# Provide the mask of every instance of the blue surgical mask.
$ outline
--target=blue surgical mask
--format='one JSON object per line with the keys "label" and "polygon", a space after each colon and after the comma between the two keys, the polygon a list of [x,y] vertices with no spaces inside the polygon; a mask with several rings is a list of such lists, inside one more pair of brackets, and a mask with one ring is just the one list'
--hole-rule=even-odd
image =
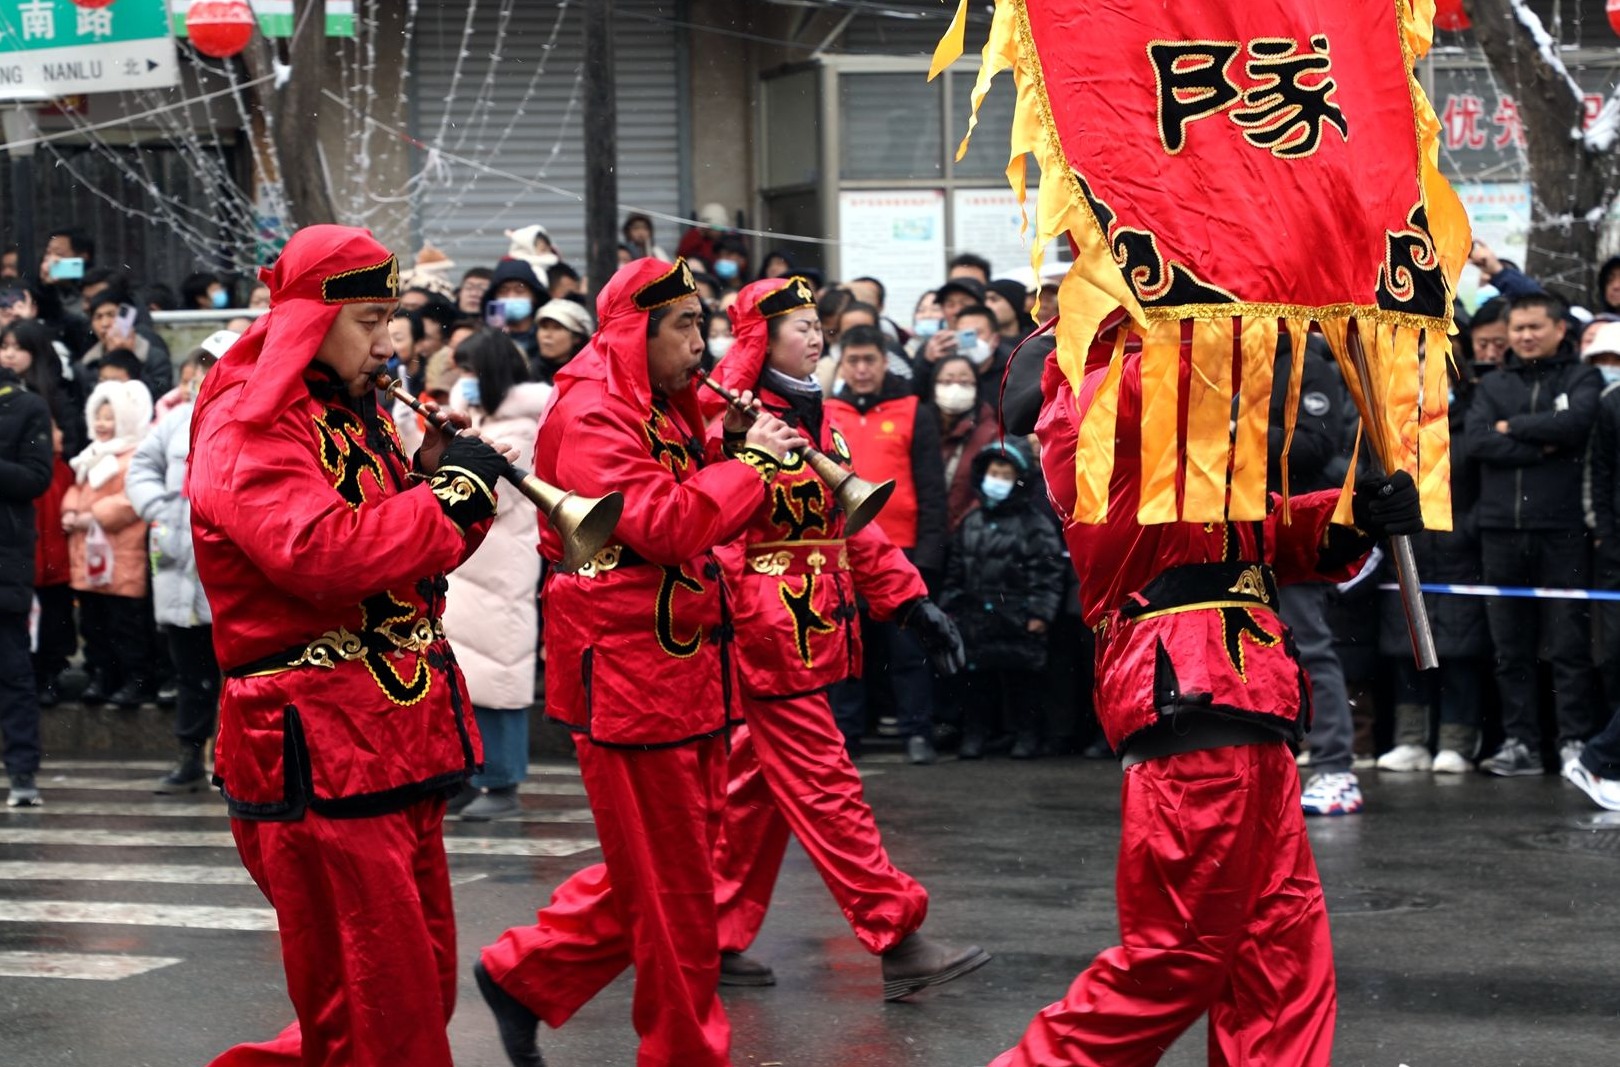
{"label": "blue surgical mask", "polygon": [[1004,502],[1010,495],[1016,485],[1015,481],[986,474],[981,482],[980,491],[987,501],[994,503]]}
{"label": "blue surgical mask", "polygon": [[714,265],[714,272],[721,280],[731,280],[737,278],[739,271],[738,265],[734,260],[724,259],[718,259]]}
{"label": "blue surgical mask", "polygon": [[1620,383],[1620,365],[1599,365],[1598,369],[1603,378],[1605,385]]}
{"label": "blue surgical mask", "polygon": [[226,309],[229,305],[229,294],[224,288],[213,292],[210,297],[211,303],[215,309]]}
{"label": "blue surgical mask", "polygon": [[528,297],[507,297],[500,300],[503,312],[508,323],[520,322],[529,318],[533,312],[533,303]]}
{"label": "blue surgical mask", "polygon": [[938,332],[943,326],[943,320],[939,318],[926,318],[914,320],[914,332],[918,337],[927,338]]}

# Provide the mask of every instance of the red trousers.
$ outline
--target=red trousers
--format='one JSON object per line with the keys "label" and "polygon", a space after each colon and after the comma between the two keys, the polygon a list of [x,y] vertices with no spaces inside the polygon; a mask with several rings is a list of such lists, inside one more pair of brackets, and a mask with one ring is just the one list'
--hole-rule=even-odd
{"label": "red trousers", "polygon": [[891,863],[868,805],[864,802],[861,778],[850,759],[824,692],[786,699],[743,699],[747,725],[733,734],[725,815],[716,864],[721,950],[742,951],[752,943],[764,920],[790,832],[799,840],[862,944],[873,954],[885,952],[924,923],[929,899],[923,887]]}
{"label": "red trousers", "polygon": [[402,811],[368,818],[330,819],[311,813],[289,822],[233,820],[232,829],[243,864],[276,911],[289,994],[299,1020],[271,1041],[237,1046],[217,1056],[210,1067],[450,1067],[452,1060],[446,1029],[455,1005],[456,971],[454,912],[442,838],[443,798],[421,800]]}
{"label": "red trousers", "polygon": [[635,750],[599,746],[576,736],[579,761],[605,862],[578,872],[556,890],[534,925],[510,928],[482,952],[482,962],[494,981],[555,1029],[630,965],[636,968],[632,1018],[640,1041],[637,1067],[729,1067],[730,1026],[718,997],[719,952],[716,929],[713,856],[724,802],[725,739],[718,738],[661,749]]}
{"label": "red trousers", "polygon": [[1122,944],[1102,952],[1071,986],[1066,997],[1036,1015],[1017,1046],[995,1059],[990,1067],[1132,1067],[1157,1064],[1164,1051],[1206,1011],[1209,1016],[1209,1063],[1214,1067],[1328,1067],[1337,1006],[1327,912],[1303,821],[1297,771],[1287,748],[1280,742],[1178,754],[1127,768],[1122,789],[1123,824],[1116,890]]}

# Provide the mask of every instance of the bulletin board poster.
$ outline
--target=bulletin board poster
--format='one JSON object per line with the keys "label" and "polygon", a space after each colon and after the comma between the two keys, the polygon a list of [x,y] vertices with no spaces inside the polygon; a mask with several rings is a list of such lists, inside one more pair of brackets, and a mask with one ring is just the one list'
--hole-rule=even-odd
{"label": "bulletin board poster", "polygon": [[[991,261],[993,278],[1013,278],[1028,284],[1031,280],[1031,250],[1027,242],[1034,232],[1023,233],[1023,215],[1016,194],[1009,188],[1003,186],[997,189],[956,189],[952,196],[953,240],[950,254],[974,253]],[[1053,240],[1043,258],[1043,271],[1060,262],[1059,241]],[[1031,212],[1038,199],[1038,189],[1032,187],[1027,194]]]}
{"label": "bulletin board poster", "polygon": [[[1526,260],[1531,219],[1531,187],[1528,182],[1460,183],[1452,184],[1468,214],[1474,238],[1484,242],[1503,260],[1509,260],[1522,268]],[[1458,296],[1472,312],[1480,301],[1480,287],[1485,284],[1478,270],[1470,265],[1464,269],[1458,285]]]}
{"label": "bulletin board poster", "polygon": [[909,325],[915,305],[924,292],[938,287],[944,280],[946,259],[944,191],[908,189],[891,191],[865,190],[839,193],[839,280],[847,280],[864,276],[876,277],[886,288],[886,314],[900,324]]}

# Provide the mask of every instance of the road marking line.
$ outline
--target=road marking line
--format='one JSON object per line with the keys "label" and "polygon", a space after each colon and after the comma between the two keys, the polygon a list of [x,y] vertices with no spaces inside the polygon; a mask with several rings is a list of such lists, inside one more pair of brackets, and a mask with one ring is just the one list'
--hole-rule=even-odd
{"label": "road marking line", "polygon": [[[42,808],[0,809],[0,815],[43,818],[48,816],[151,817],[228,818],[228,813],[222,801],[217,798],[197,801],[154,799],[152,803],[143,805],[49,800]],[[534,824],[589,824],[594,820],[588,808],[553,810],[530,810],[517,817],[500,821]]]}
{"label": "road marking line", "polygon": [[[78,845],[104,847],[189,847],[236,848],[231,833],[215,831],[147,831],[129,832],[89,829],[15,827],[0,827],[0,845]],[[597,841],[589,838],[568,839],[546,838],[484,838],[447,835],[444,842],[447,855],[466,855],[548,857],[564,857],[597,848]]]}
{"label": "road marking line", "polygon": [[138,956],[6,951],[0,953],[0,977],[54,978],[111,981],[131,977],[182,962],[180,958]]}
{"label": "road marking line", "polygon": [[[43,770],[47,773],[53,773],[58,770],[84,770],[110,772],[123,771],[139,771],[166,772],[174,767],[174,761],[154,760],[89,759],[52,759],[47,761]],[[526,766],[528,775],[580,778],[579,768],[572,763],[560,764],[543,764],[531,763]]]}
{"label": "road marking line", "polygon": [[[240,867],[196,865],[130,864],[98,864],[54,862],[0,861],[0,882],[43,881],[252,886],[253,882],[247,871]],[[451,885],[463,885],[488,878],[487,873],[460,872],[451,874]]]}
{"label": "road marking line", "polygon": [[104,924],[240,931],[276,931],[278,927],[274,910],[267,908],[108,902],[0,900],[0,922]]}

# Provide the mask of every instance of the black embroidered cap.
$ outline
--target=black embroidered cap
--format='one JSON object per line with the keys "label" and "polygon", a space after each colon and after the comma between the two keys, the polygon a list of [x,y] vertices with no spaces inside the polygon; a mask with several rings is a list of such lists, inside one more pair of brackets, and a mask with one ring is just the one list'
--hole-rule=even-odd
{"label": "black embroidered cap", "polygon": [[804,307],[815,307],[815,291],[806,278],[798,275],[786,279],[787,284],[765,295],[756,302],[756,306],[761,315],[766,318],[776,317]]}
{"label": "black embroidered cap", "polygon": [[691,270],[684,258],[678,258],[667,272],[636,291],[632,299],[637,308],[644,311],[650,311],[666,306],[686,297],[697,294],[696,284]]}
{"label": "black embroidered cap", "polygon": [[374,302],[381,303],[395,301],[399,296],[399,272],[397,256],[391,255],[385,260],[370,266],[353,269],[322,278],[322,300],[327,303]]}

